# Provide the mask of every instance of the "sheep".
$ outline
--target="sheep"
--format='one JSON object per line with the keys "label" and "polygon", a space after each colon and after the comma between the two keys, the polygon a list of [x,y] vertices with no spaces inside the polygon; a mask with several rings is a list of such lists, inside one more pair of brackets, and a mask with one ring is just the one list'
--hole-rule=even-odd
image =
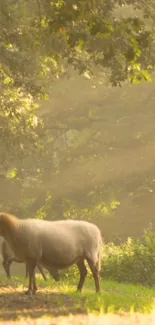
{"label": "sheep", "polygon": [[[10,268],[13,261],[19,263],[23,263],[23,261],[19,260],[14,254],[11,248],[4,238],[2,238],[1,241],[1,251],[3,259],[3,264],[2,262],[5,271],[8,278],[11,278],[10,272]],[[50,273],[55,280],[55,281],[59,281],[60,277],[59,276],[58,270],[57,272],[53,272],[53,270],[51,270]],[[41,265],[38,264],[38,268],[44,279],[45,280],[47,281],[47,279],[45,275],[41,266]],[[28,276],[28,266],[26,263],[26,279]]]}
{"label": "sheep", "polygon": [[2,212],[0,215],[0,235],[8,242],[17,258],[26,262],[29,269],[29,284],[26,293],[28,294],[37,292],[37,288],[34,269],[39,262],[44,267],[50,271],[52,269],[64,269],[76,264],[80,273],[80,278],[76,290],[81,291],[87,274],[87,270],[84,262],[87,261],[94,278],[96,292],[100,292],[100,279],[99,275],[100,267],[100,251],[102,243],[102,237],[99,228],[95,225],[89,222],[81,220],[64,220],[52,221],[33,219],[32,218],[26,219],[20,219],[13,215],[10,215]]}

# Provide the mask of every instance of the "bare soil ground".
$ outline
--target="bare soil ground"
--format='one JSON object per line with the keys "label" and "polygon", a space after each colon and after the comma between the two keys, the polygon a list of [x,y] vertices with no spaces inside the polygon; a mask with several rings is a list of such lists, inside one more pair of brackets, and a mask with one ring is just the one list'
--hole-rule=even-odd
{"label": "bare soil ground", "polygon": [[52,291],[52,292],[47,289],[40,289],[38,293],[34,296],[30,296],[24,295],[23,291],[23,287],[17,289],[9,287],[7,288],[2,287],[0,290],[0,320],[6,321],[17,320],[18,318],[25,317],[37,318],[42,317],[46,315],[58,317],[57,316],[72,314],[82,314],[87,313],[84,303],[83,308],[81,302],[79,306],[76,297],[65,294]]}

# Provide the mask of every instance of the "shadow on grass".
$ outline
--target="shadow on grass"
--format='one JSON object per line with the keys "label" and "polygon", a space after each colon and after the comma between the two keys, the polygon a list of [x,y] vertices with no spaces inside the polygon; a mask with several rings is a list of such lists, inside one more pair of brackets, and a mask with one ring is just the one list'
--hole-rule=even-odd
{"label": "shadow on grass", "polygon": [[23,317],[30,317],[34,319],[45,316],[65,316],[71,314],[75,315],[82,314],[88,314],[88,312],[105,313],[109,312],[116,313],[135,311],[143,313],[150,313],[155,306],[154,300],[155,298],[155,291],[138,286],[118,284],[114,282],[102,282],[102,293],[98,294],[94,293],[94,289],[93,282],[87,282],[82,293],[75,293],[76,287],[66,282],[55,284],[55,282],[48,281],[47,283],[39,281],[38,285],[39,289],[36,295],[28,296],[24,294],[25,286],[25,281],[14,280],[8,281],[6,280],[0,283],[0,320],[14,320]]}
{"label": "shadow on grass", "polygon": [[8,293],[0,294],[0,320],[9,320],[16,319],[20,317],[27,317],[36,318],[41,317],[45,315],[56,316],[64,316],[70,314],[86,314],[87,310],[85,306],[85,298],[77,300],[76,296],[71,296],[66,294],[58,293],[39,292],[34,296],[28,296],[21,292],[12,292]]}

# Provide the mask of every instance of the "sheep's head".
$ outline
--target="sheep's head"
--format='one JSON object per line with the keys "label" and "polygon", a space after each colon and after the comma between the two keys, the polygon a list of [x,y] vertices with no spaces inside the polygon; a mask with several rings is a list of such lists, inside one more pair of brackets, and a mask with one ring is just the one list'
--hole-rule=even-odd
{"label": "sheep's head", "polygon": [[7,219],[7,215],[4,213],[0,213],[0,236],[3,236],[4,235],[6,226],[5,226]]}
{"label": "sheep's head", "polygon": [[16,226],[17,222],[18,219],[14,216],[2,212],[1,214],[0,212],[0,236],[4,236],[5,238],[6,233],[10,232],[11,228],[15,228],[13,227]]}
{"label": "sheep's head", "polygon": [[51,275],[54,279],[54,280],[58,282],[60,279],[60,275],[58,269],[53,268],[52,267],[49,271]]}

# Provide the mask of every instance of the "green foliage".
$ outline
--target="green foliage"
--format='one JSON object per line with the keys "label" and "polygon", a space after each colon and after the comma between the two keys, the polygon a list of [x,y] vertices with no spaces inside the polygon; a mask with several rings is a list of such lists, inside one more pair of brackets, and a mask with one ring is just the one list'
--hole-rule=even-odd
{"label": "green foliage", "polygon": [[[150,80],[149,73],[154,70],[155,64],[153,56],[154,42],[154,2],[151,0],[145,5],[144,1],[116,1],[109,4],[109,0],[104,1],[100,0],[88,2],[89,1],[52,1],[51,6],[48,7],[48,24],[47,29],[51,39],[52,39],[55,32],[59,38],[59,43],[61,56],[67,59],[68,63],[72,64],[81,73],[87,72],[94,73],[94,64],[106,72],[112,85],[116,86],[127,80],[134,82],[141,80]],[[151,51],[149,55],[149,48]]]}
{"label": "green foliage", "polygon": [[11,170],[10,170],[7,175],[8,178],[10,179],[14,179],[16,177],[17,173],[17,169],[15,168]]}
{"label": "green foliage", "polygon": [[104,246],[103,249],[102,268],[101,273],[103,277],[121,282],[126,282],[139,283],[147,285],[154,285],[155,281],[155,236],[150,226],[144,233],[143,237],[139,240],[135,238],[130,238],[124,243],[117,247],[114,243],[110,243]]}
{"label": "green foliage", "polygon": [[[16,164],[17,164],[18,159],[22,159],[23,157],[27,155],[31,148],[37,147],[39,138],[37,133],[41,126],[42,125],[40,120],[35,114],[35,112],[38,107],[33,100],[33,97],[29,94],[25,92],[22,88],[15,87],[15,80],[8,75],[1,66],[0,71],[1,92],[0,97],[0,104],[1,108],[0,113],[0,126],[1,132],[0,147],[0,151],[1,155],[0,164],[5,166],[7,169],[11,167],[15,170],[16,167],[13,167],[15,158]],[[9,153],[9,159],[7,158]],[[12,161],[9,160],[12,159]]]}
{"label": "green foliage", "polygon": [[[103,153],[105,162],[111,150],[111,140],[106,141],[106,133],[109,134],[109,130],[105,131],[106,126],[100,127],[100,131],[96,132],[94,121],[98,122],[103,119],[104,110],[102,102],[100,110],[93,107],[86,108],[76,104],[76,110],[71,108],[72,104],[58,113],[51,110],[45,122],[45,129],[41,120],[37,117],[38,99],[48,99],[47,93],[55,80],[68,73],[70,64],[88,79],[95,75],[101,79],[106,76],[112,85],[119,85],[126,80],[136,83],[142,80],[150,81],[150,74],[155,69],[154,16],[154,0],[149,0],[146,4],[143,0],[131,1],[117,1],[113,2],[99,0],[95,1],[78,0],[30,1],[9,1],[1,1],[0,8],[0,82],[1,86],[0,101],[0,127],[1,131],[0,146],[0,171],[2,176],[1,185],[2,191],[1,195],[2,205],[6,209],[18,210],[23,216],[31,214],[39,218],[55,218],[60,217],[93,220],[114,216],[120,202],[117,190],[113,193],[111,188],[108,193],[106,184],[104,192],[95,189],[93,194],[89,195],[97,181],[95,175],[95,164],[89,167],[88,176],[80,187],[89,185],[85,192],[85,203],[81,193],[78,200],[78,194],[69,195],[62,190],[59,201],[54,210],[54,201],[60,196],[54,184],[58,184],[63,170],[69,167],[69,175],[63,178],[61,183],[63,188],[65,182],[72,193],[72,185],[76,183],[79,178],[78,169],[80,164],[99,160]],[[43,199],[39,200],[40,193],[50,191],[55,199],[46,201],[46,192]],[[104,169],[108,167],[108,159]],[[77,175],[74,169],[77,165]],[[66,196],[70,201],[65,201]],[[42,110],[44,116],[44,104]],[[73,165],[73,173],[70,172]],[[75,173],[75,178],[71,177]],[[82,113],[79,117],[81,108]]]}
{"label": "green foliage", "polygon": [[98,197],[95,196],[97,196],[95,192],[96,191],[92,191],[88,193],[88,197],[90,196],[92,200],[91,204],[88,206],[81,208],[79,206],[76,202],[66,199],[63,200],[63,213],[65,218],[77,219],[92,220],[96,220],[99,218],[108,216],[110,217],[114,216],[114,213],[120,204],[120,202],[113,197],[109,197],[109,200],[106,202],[102,200],[98,193]]}
{"label": "green foliage", "polygon": [[[23,85],[28,91],[34,94],[43,90],[44,86],[48,84],[50,72],[52,74],[53,80],[63,74],[67,68],[66,63],[74,66],[80,73],[89,72],[91,75],[95,73],[94,65],[97,66],[107,74],[111,83],[116,85],[128,80],[135,82],[137,80],[146,80],[150,78],[147,74],[154,70],[155,65],[154,56],[154,1],[150,0],[145,4],[143,0],[137,1],[116,1],[109,4],[109,0],[104,1],[100,0],[94,1],[80,0],[76,1],[70,0],[63,1],[57,0],[48,2],[45,0],[28,2],[24,0],[16,3],[7,0],[7,4],[1,3],[0,12],[0,21],[1,49],[3,54],[1,57],[1,63],[9,72],[10,76],[15,79],[15,84],[19,86]],[[52,60],[45,60],[50,57]],[[124,15],[127,11],[128,15]]]}
{"label": "green foliage", "polygon": [[[2,1],[0,8],[0,37],[1,41],[0,76],[1,88],[0,105],[1,107],[0,120],[2,127],[1,138],[10,149],[10,140],[12,140],[12,148],[15,142],[20,152],[25,149],[24,137],[29,138],[32,142],[36,136],[35,129],[38,122],[32,111],[36,108],[33,96],[44,94],[47,86],[50,80],[54,80],[63,75],[70,64],[76,68],[80,72],[89,76],[95,74],[96,67],[104,71],[113,85],[117,85],[126,80],[129,80],[135,83],[140,80],[150,80],[150,72],[154,70],[155,65],[154,52],[154,17],[152,13],[154,8],[154,2],[151,0],[145,5],[143,1],[134,1],[122,2],[118,1],[109,4],[109,0],[104,1],[100,0],[88,2],[89,1],[73,1],[69,0],[65,1],[33,1],[30,3],[24,0],[16,3],[9,0],[6,4]],[[129,5],[132,8],[129,17],[124,17],[122,10],[128,10]],[[138,10],[139,16],[133,16],[134,10]],[[121,14],[116,14],[120,8]]]}
{"label": "green foliage", "polygon": [[[52,197],[50,194],[46,197],[45,204],[39,209],[38,209],[35,215],[35,218],[40,219],[47,219],[52,209]],[[52,216],[50,215],[51,218],[49,219],[52,219]]]}

